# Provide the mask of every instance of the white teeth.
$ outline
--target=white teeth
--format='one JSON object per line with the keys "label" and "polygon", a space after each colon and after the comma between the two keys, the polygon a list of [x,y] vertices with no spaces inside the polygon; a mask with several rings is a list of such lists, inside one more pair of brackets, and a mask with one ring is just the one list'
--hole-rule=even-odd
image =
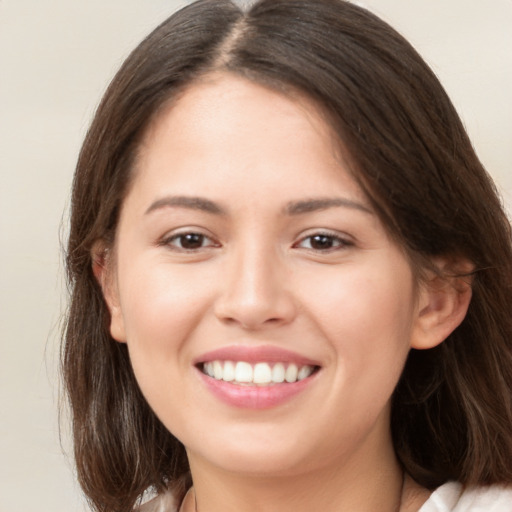
{"label": "white teeth", "polygon": [[297,380],[298,370],[297,366],[294,364],[290,364],[286,370],[285,374],[285,378],[286,382],[291,383],[296,381]]}
{"label": "white teeth", "polygon": [[237,362],[235,369],[235,381],[242,383],[249,383],[253,381],[253,371],[252,367],[249,363],[245,362]]}
{"label": "white teeth", "polygon": [[215,377],[214,376],[213,362],[209,362],[204,365],[204,369],[205,373],[211,377]]}
{"label": "white teeth", "polygon": [[214,378],[218,380],[221,380],[223,377],[223,367],[221,363],[221,362],[216,360],[215,362],[214,360],[213,366]]}
{"label": "white teeth", "polygon": [[297,379],[299,381],[304,379],[311,375],[313,368],[310,366],[303,366],[298,370]]}
{"label": "white teeth", "polygon": [[235,366],[233,362],[231,361],[227,361],[224,363],[223,374],[222,379],[229,382],[235,380]]}
{"label": "white teeth", "polygon": [[272,382],[272,371],[270,367],[267,363],[257,363],[254,368],[253,382],[257,384],[264,384]]}
{"label": "white teeth", "polygon": [[285,368],[283,364],[282,363],[278,363],[273,366],[272,371],[272,381],[276,383],[280,383],[284,382],[285,378]]}
{"label": "white teeth", "polygon": [[274,364],[265,362],[260,362],[253,365],[247,362],[241,361],[236,362],[215,360],[204,363],[202,369],[205,374],[217,380],[223,380],[227,382],[231,382],[248,385],[253,384],[261,386],[276,384],[285,382],[292,383],[302,380],[310,376],[314,370],[314,366],[308,365],[298,366],[293,363],[288,364],[279,362]]}

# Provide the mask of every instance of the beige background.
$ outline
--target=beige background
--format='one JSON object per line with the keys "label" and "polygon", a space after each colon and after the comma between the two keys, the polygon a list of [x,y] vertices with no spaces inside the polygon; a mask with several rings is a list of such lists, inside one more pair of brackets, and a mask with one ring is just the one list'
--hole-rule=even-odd
{"label": "beige background", "polygon": [[[109,79],[128,52],[148,31],[185,1],[153,0],[0,0],[0,407],[0,512],[83,511],[85,507],[73,478],[72,464],[63,454],[59,443],[57,405],[59,396],[57,360],[60,316],[65,304],[59,236],[66,224],[69,189],[78,149],[93,111]],[[512,0],[365,0],[364,4],[376,11],[408,37],[436,71],[459,109],[481,158],[497,181],[508,203],[512,205]],[[63,430],[63,445],[69,447],[68,438]]]}

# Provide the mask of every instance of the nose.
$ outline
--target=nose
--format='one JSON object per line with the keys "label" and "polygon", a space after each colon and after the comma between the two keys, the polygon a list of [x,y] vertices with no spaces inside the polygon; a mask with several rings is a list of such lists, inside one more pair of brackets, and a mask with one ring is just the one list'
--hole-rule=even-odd
{"label": "nose", "polygon": [[226,268],[221,291],[215,303],[215,314],[220,321],[236,325],[247,330],[256,330],[290,323],[296,315],[296,307],[290,287],[290,271],[283,260],[262,247],[254,247],[239,251],[226,261]]}

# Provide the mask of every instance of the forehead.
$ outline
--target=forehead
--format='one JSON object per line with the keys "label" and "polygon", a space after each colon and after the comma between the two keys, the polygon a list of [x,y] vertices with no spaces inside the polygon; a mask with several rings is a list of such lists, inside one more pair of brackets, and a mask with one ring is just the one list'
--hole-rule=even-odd
{"label": "forehead", "polygon": [[[164,166],[163,158],[172,163],[175,171],[185,159],[192,165],[194,161],[201,167],[207,159],[210,165],[229,166],[234,158],[247,170],[251,165],[256,166],[265,158],[272,158],[272,165],[279,167],[289,165],[297,155],[310,159],[311,173],[315,173],[315,164],[321,160],[339,172],[341,167],[348,167],[339,140],[319,105],[307,96],[296,91],[279,91],[235,75],[224,73],[217,73],[204,76],[183,89],[161,108],[146,131],[138,152],[136,171],[143,175],[146,169]],[[239,176],[244,174],[240,168]]]}
{"label": "forehead", "polygon": [[[331,143],[338,139],[327,121],[324,109],[320,105],[305,94],[292,87],[266,85],[228,72],[216,72],[202,76],[179,91],[162,107],[152,120],[144,138],[144,143],[147,144],[155,134],[156,130],[166,124],[175,123],[181,126],[181,132],[187,130],[199,132],[196,128],[209,131],[209,137],[216,133],[222,135],[222,129],[225,125],[229,130],[234,130],[242,134],[255,127],[268,128],[270,118],[274,121],[278,118],[291,123],[295,122],[297,129],[304,128],[305,122],[323,138]],[[245,117],[252,120],[251,126],[247,125]],[[219,118],[223,120],[223,125],[218,124]],[[269,111],[273,113],[269,119]]]}

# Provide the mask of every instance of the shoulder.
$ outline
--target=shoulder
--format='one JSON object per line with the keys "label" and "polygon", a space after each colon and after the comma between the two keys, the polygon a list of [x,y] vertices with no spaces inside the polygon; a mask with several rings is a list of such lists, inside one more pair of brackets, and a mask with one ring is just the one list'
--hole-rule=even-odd
{"label": "shoulder", "polygon": [[135,508],[133,512],[178,512],[178,508],[174,497],[171,491],[168,491],[164,493],[159,495],[147,502]]}
{"label": "shoulder", "polygon": [[469,487],[464,489],[461,484],[454,482],[449,482],[435,490],[427,501],[421,508],[419,512],[512,512],[512,486],[499,486],[497,485],[485,487]]}

